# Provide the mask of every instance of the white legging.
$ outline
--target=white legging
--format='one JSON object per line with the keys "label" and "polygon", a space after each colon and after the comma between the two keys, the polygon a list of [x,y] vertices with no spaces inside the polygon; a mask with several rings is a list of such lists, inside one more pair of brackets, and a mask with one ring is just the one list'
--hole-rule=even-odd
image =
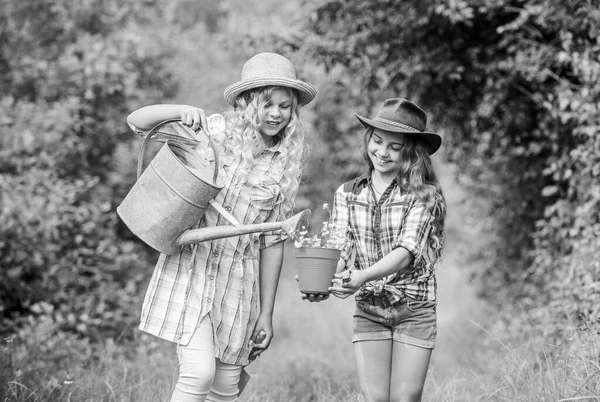
{"label": "white legging", "polygon": [[214,356],[213,331],[210,316],[205,316],[196,330],[187,346],[177,346],[177,352],[179,363],[179,373],[178,380],[171,398],[171,402],[199,402],[203,401],[226,402],[237,401],[238,387],[242,366],[231,365],[222,362]]}

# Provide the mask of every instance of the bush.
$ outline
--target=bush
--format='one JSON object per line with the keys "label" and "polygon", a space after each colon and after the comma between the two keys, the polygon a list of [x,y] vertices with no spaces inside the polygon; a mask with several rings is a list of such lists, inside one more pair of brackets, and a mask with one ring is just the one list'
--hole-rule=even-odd
{"label": "bush", "polygon": [[330,71],[344,71],[350,76],[345,85],[358,91],[368,107],[392,94],[410,98],[426,109],[432,118],[431,128],[444,127],[444,147],[450,160],[457,165],[473,199],[482,198],[486,207],[479,219],[489,221],[490,234],[495,240],[486,251],[488,262],[478,278],[482,295],[502,306],[507,298],[523,301],[534,308],[547,309],[549,303],[567,305],[571,315],[583,318],[582,324],[600,326],[597,253],[591,251],[599,242],[600,192],[598,188],[600,125],[597,100],[600,96],[600,44],[597,39],[600,31],[600,11],[590,1],[556,2],[550,0],[472,1],[408,1],[399,6],[391,1],[372,2],[352,0],[343,2],[327,1],[317,7],[302,36],[290,41],[292,46],[307,52]]}
{"label": "bush", "polygon": [[[145,9],[138,1],[118,2],[91,1],[78,6],[66,1],[49,1],[25,0],[0,7],[0,20],[5,28],[0,35],[0,67],[2,71],[3,94],[0,100],[0,219],[3,223],[0,242],[0,335],[14,334],[20,328],[30,328],[33,322],[42,318],[56,325],[58,329],[94,339],[100,336],[115,337],[130,333],[139,312],[142,285],[149,277],[149,249],[135,240],[119,221],[115,209],[134,179],[128,172],[121,171],[115,157],[116,150],[129,150],[126,144],[135,138],[125,125],[125,116],[141,98],[145,102],[171,95],[177,87],[162,66],[164,55],[145,53],[127,27]],[[136,156],[130,152],[129,159],[134,160]]]}

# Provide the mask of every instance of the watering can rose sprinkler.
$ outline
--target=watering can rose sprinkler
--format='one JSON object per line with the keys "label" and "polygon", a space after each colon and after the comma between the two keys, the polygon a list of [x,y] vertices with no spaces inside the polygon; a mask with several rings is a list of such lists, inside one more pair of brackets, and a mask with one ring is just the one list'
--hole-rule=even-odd
{"label": "watering can rose sprinkler", "polygon": [[[281,222],[266,222],[258,224],[241,225],[232,215],[213,199],[224,187],[218,176],[219,159],[212,138],[202,128],[196,133],[177,119],[172,119],[161,122],[152,128],[142,143],[138,158],[137,181],[117,209],[117,213],[133,234],[157,251],[167,254],[173,254],[182,246],[210,240],[246,234],[282,230],[291,236],[310,221],[311,211],[307,209]],[[194,228],[204,214],[209,203],[233,225],[200,228]],[[165,142],[146,169],[142,171],[144,151],[150,140]],[[206,143],[211,147],[214,155],[214,167],[194,148]],[[208,118],[209,124],[208,131],[224,129],[224,118],[219,115],[212,115]],[[177,134],[161,130],[168,124],[175,124]]]}

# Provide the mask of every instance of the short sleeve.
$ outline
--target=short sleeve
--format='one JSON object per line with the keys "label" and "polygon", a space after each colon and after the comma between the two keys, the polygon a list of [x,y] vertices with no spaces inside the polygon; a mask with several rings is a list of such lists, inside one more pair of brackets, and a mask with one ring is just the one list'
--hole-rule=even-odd
{"label": "short sleeve", "polygon": [[[283,221],[291,216],[293,204],[284,202],[280,195],[277,203],[265,221],[266,222],[274,222]],[[283,230],[276,230],[274,231],[261,233],[259,236],[259,249],[261,250],[267,248],[284,241],[289,237]],[[295,192],[293,196],[295,199]]]}

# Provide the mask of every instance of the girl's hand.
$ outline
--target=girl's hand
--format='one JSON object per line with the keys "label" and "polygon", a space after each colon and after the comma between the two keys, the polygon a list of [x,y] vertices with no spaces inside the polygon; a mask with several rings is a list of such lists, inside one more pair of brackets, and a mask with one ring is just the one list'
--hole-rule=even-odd
{"label": "girl's hand", "polygon": [[311,302],[320,302],[325,300],[329,298],[330,294],[316,293],[303,293],[302,296],[302,300],[307,300]]}
{"label": "girl's hand", "polygon": [[[311,302],[320,302],[329,298],[329,294],[313,293],[302,293],[302,297],[301,295],[302,300],[307,300]],[[298,275],[293,276],[298,283],[299,280]]]}
{"label": "girl's hand", "polygon": [[250,353],[249,360],[252,361],[268,348],[270,344],[273,337],[273,333],[272,320],[270,316],[265,316],[261,314],[259,317],[254,329],[248,346],[252,348]]}
{"label": "girl's hand", "polygon": [[183,108],[180,112],[181,122],[185,125],[191,127],[196,132],[200,127],[207,128],[208,126],[206,115],[204,110],[200,108],[190,106]]}
{"label": "girl's hand", "polygon": [[354,270],[350,269],[336,274],[333,280],[333,286],[328,289],[336,297],[344,299],[353,294],[357,292],[364,283],[362,279],[362,270]]}

